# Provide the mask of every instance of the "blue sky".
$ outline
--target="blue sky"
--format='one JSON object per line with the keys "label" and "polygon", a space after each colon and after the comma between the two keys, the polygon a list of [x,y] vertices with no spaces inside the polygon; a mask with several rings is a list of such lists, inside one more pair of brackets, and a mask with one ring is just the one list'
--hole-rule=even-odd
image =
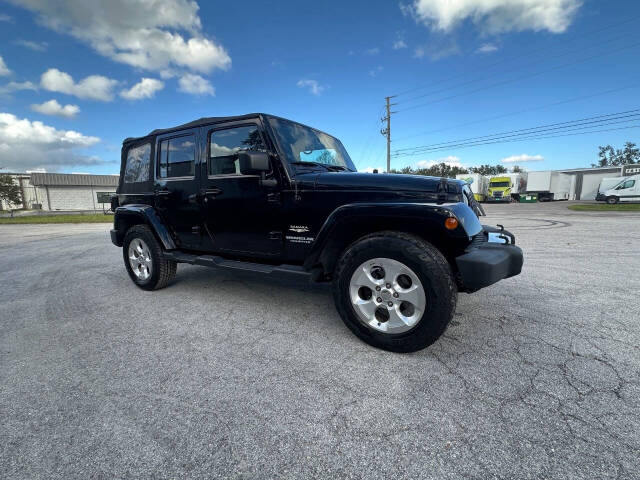
{"label": "blue sky", "polygon": [[[393,150],[438,143],[640,108],[639,22],[640,6],[636,1],[554,0],[439,0],[344,2],[194,2],[186,0],[158,0],[152,10],[146,1],[37,0],[0,2],[0,167],[21,171],[39,168],[67,172],[118,173],[121,140],[205,116],[219,116],[264,111],[312,125],[341,139],[360,170],[385,165],[385,140],[379,132],[384,96],[407,92],[395,98],[397,114],[392,115]],[[443,160],[467,166],[490,163],[518,164],[532,170],[589,166],[596,158],[598,145],[638,141],[638,127],[615,131],[437,151],[393,158],[391,167],[420,166]]]}

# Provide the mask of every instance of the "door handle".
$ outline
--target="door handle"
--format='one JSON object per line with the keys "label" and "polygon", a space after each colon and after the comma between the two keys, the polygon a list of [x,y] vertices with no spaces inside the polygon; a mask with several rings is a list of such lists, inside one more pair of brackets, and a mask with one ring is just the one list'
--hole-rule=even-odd
{"label": "door handle", "polygon": [[202,191],[202,195],[205,196],[214,196],[222,194],[223,192],[221,189],[217,188],[210,188]]}
{"label": "door handle", "polygon": [[172,193],[171,192],[170,190],[158,190],[157,192],[156,190],[156,195],[161,196],[168,196]]}
{"label": "door handle", "polygon": [[209,189],[204,189],[200,191],[200,194],[204,202],[208,201],[208,199],[215,199],[216,196],[222,194],[223,192],[221,189],[217,188],[207,188]]}

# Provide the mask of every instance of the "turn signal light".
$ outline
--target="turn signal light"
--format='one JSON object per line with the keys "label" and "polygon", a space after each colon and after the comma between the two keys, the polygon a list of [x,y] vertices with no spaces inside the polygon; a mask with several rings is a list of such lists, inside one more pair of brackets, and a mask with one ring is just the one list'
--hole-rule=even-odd
{"label": "turn signal light", "polygon": [[457,228],[459,224],[458,220],[454,217],[448,217],[445,221],[445,225],[446,229],[451,230],[453,230]]}

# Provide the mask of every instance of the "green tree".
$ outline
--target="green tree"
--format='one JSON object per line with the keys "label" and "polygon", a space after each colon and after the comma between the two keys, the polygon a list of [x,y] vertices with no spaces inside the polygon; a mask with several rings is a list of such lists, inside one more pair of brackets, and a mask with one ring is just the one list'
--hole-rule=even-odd
{"label": "green tree", "polygon": [[482,175],[496,175],[500,174],[507,173],[507,168],[500,164],[494,165],[485,164],[478,167],[472,167],[469,169],[471,173],[474,173]]}
{"label": "green tree", "polygon": [[11,176],[6,174],[0,174],[0,200],[11,203],[16,204],[20,204],[21,200],[20,189]]}
{"label": "green tree", "polygon": [[512,173],[523,173],[525,170],[521,167],[517,165],[514,165],[512,168]]}
{"label": "green tree", "polygon": [[455,178],[459,174],[466,174],[469,172],[465,169],[457,166],[452,166],[445,163],[439,163],[426,168],[413,169],[412,167],[408,166],[404,167],[400,170],[392,169],[389,173],[408,174],[439,177]]}
{"label": "green tree", "polygon": [[599,146],[598,159],[597,163],[592,163],[591,166],[595,168],[599,167],[618,166],[636,163],[640,163],[640,150],[635,143],[630,142],[626,142],[623,149],[616,149],[610,145],[603,146]]}

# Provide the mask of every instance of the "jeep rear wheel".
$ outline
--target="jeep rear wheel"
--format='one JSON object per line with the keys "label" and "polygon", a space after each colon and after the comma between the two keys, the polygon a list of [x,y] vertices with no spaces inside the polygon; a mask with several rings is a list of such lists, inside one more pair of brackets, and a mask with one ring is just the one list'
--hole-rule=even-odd
{"label": "jeep rear wheel", "polygon": [[361,339],[375,347],[397,352],[410,352],[419,350],[432,344],[443,334],[454,313],[457,299],[457,290],[451,269],[446,259],[434,246],[416,236],[399,232],[380,232],[365,237],[352,244],[343,254],[336,268],[333,284],[333,292],[336,306],[345,324]]}
{"label": "jeep rear wheel", "polygon": [[128,230],[125,236],[123,244],[123,254],[125,266],[131,278],[137,286],[145,290],[154,290],[163,288],[174,278],[177,268],[176,262],[164,259],[160,245],[147,225],[136,225]]}

